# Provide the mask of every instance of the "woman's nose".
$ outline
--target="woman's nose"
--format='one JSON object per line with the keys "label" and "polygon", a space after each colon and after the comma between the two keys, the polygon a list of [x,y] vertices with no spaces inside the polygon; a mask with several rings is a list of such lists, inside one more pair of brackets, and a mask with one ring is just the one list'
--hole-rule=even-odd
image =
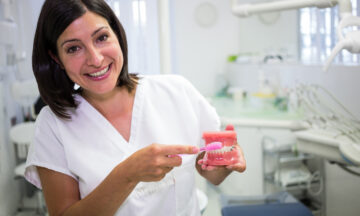
{"label": "woman's nose", "polygon": [[104,57],[101,53],[99,49],[95,47],[90,47],[88,48],[87,59],[87,64],[91,66],[100,67],[104,58]]}

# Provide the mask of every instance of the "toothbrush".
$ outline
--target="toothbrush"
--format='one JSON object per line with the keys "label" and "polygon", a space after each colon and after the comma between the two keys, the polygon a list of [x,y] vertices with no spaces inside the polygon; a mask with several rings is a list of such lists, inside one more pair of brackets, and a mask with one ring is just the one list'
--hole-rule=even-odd
{"label": "toothbrush", "polygon": [[[199,153],[203,151],[208,151],[220,149],[222,148],[222,143],[220,142],[214,142],[210,143],[204,147],[203,147],[199,149]],[[183,154],[178,154],[180,155],[168,155],[168,157],[181,156],[183,156]]]}
{"label": "toothbrush", "polygon": [[200,148],[200,152],[203,151],[208,151],[220,149],[222,148],[222,143],[220,142],[213,142],[209,144],[204,147]]}

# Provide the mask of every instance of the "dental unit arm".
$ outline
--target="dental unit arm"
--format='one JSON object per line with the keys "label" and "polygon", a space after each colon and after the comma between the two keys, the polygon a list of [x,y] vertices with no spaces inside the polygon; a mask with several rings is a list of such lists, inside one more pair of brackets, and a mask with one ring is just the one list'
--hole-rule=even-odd
{"label": "dental unit arm", "polygon": [[250,4],[238,4],[238,0],[232,0],[232,13],[240,17],[247,17],[256,14],[278,11],[303,8],[308,7],[315,7],[322,8],[333,7],[339,5],[340,22],[337,28],[337,33],[339,41],[336,45],[332,51],[323,68],[324,71],[327,71],[331,63],[337,54],[343,49],[345,49],[352,53],[360,53],[360,31],[350,31],[345,35],[342,34],[344,28],[351,26],[360,26],[360,17],[354,16],[352,14],[351,0],[285,0],[271,2]]}

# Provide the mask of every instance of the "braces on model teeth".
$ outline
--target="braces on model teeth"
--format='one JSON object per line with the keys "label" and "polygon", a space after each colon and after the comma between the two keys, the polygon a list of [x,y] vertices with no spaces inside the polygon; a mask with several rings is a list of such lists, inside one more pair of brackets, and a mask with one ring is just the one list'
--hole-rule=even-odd
{"label": "braces on model teeth", "polygon": [[89,76],[94,77],[102,76],[103,75],[109,70],[110,66],[107,67],[102,70],[98,72],[89,74]]}

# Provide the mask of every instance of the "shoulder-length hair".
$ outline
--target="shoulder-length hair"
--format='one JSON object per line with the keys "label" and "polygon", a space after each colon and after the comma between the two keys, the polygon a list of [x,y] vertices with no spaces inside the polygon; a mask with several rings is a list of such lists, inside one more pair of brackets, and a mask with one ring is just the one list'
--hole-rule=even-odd
{"label": "shoulder-length hair", "polygon": [[32,58],[32,66],[35,77],[37,81],[40,94],[44,101],[58,117],[68,119],[72,119],[67,110],[70,108],[77,108],[77,103],[73,94],[80,93],[83,89],[74,90],[75,83],[70,79],[64,69],[51,58],[50,53],[58,58],[58,52],[56,44],[59,37],[63,32],[72,22],[86,13],[86,11],[90,11],[105,18],[116,35],[118,39],[123,55],[123,66],[117,82],[117,86],[125,86],[130,93],[136,86],[138,77],[135,75],[129,75],[128,70],[128,53],[127,42],[125,32],[123,27],[110,7],[102,0],[46,0],[43,5],[41,11],[38,21],[34,39]]}

